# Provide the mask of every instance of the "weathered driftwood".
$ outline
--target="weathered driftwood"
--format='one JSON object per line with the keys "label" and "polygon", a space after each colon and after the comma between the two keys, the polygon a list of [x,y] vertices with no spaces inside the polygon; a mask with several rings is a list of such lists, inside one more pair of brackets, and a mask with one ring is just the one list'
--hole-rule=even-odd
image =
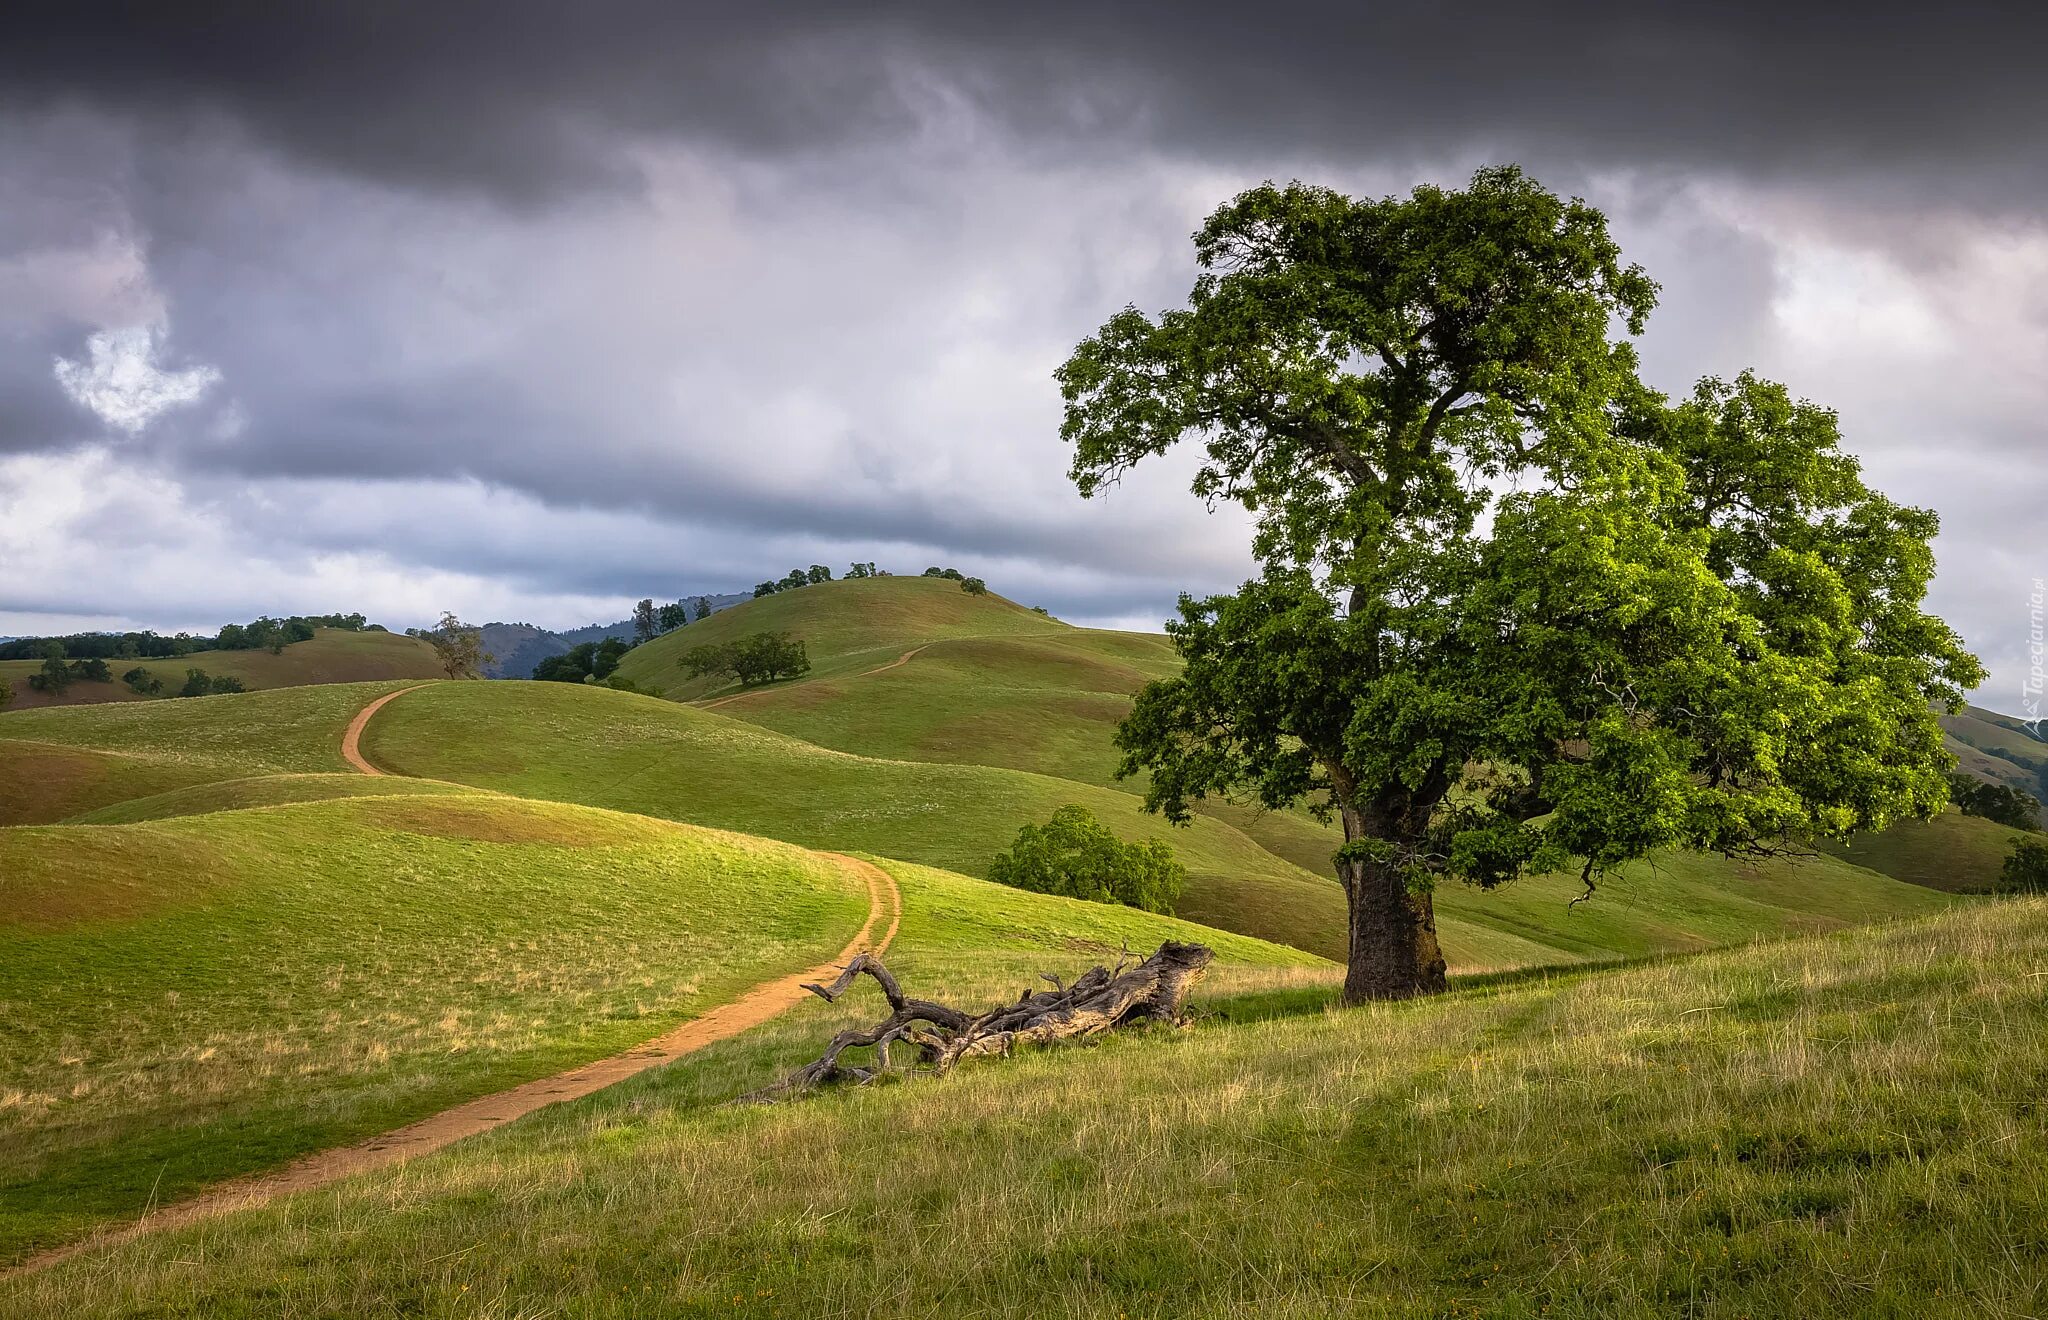
{"label": "weathered driftwood", "polygon": [[[808,984],[804,987],[832,1003],[864,973],[877,981],[892,1009],[890,1015],[872,1027],[838,1032],[820,1057],[777,1083],[744,1098],[758,1102],[779,1099],[837,1082],[865,1084],[892,1070],[892,1047],[905,1046],[917,1052],[910,1069],[942,1076],[965,1058],[1010,1052],[1015,1046],[1097,1035],[1139,1021],[1181,1022],[1187,994],[1214,957],[1207,946],[1168,941],[1149,957],[1131,966],[1121,957],[1114,969],[1097,965],[1066,986],[1051,974],[1041,974],[1054,988],[1048,991],[1026,990],[1019,1000],[976,1016],[943,1004],[907,997],[892,973],[878,960],[864,953],[851,960],[831,986]],[[871,1047],[875,1054],[868,1065],[841,1060],[846,1051]]]}

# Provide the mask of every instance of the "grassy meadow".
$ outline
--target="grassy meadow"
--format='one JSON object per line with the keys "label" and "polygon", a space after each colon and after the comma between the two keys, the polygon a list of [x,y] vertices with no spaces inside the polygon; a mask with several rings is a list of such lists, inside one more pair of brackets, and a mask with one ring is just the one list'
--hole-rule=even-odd
{"label": "grassy meadow", "polygon": [[843,946],[869,910],[865,886],[834,863],[787,845],[560,804],[407,792],[103,825],[0,829],[0,1087],[0,1260],[234,1175],[382,1131],[464,1100],[628,1047],[764,978],[819,964]]}
{"label": "grassy meadow", "polygon": [[188,668],[202,668],[212,677],[235,677],[250,691],[283,687],[411,678],[420,679],[443,677],[443,669],[427,642],[395,633],[322,628],[311,639],[287,645],[276,655],[266,650],[211,650],[180,657],[106,661],[114,677],[112,683],[74,682],[62,694],[38,692],[30,688],[27,679],[41,667],[41,660],[0,661],[0,678],[11,682],[17,695],[8,709],[29,709],[43,706],[167,700],[170,696],[143,697],[121,681],[121,675],[136,665],[146,669],[173,693],[183,683]]}
{"label": "grassy meadow", "polygon": [[379,695],[413,685],[415,680],[309,686],[190,699],[0,711],[0,825],[52,823],[122,802],[196,785],[271,774],[338,773],[349,770],[339,751],[343,731],[358,710]]}
{"label": "grassy meadow", "polygon": [[[816,1010],[601,1094],[328,1194],[144,1238],[0,1287],[0,1314],[276,1316],[975,1316],[1098,1317],[2032,1315],[2048,1303],[2048,1143],[2039,1108],[2048,1055],[2048,901],[1984,904],[1913,922],[1623,968],[1478,979],[1433,1000],[1330,1012],[1326,977],[1248,968],[1225,1019],[965,1068],[945,1081],[892,1084],[765,1108],[719,1103],[813,1049],[846,1006]],[[905,954],[939,980],[958,932],[905,921]]]}

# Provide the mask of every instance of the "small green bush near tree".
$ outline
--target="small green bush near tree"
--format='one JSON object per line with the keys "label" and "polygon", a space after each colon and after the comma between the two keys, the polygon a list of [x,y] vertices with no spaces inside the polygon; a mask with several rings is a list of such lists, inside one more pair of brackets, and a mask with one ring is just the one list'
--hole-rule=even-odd
{"label": "small green bush near tree", "polygon": [[1058,808],[1046,826],[1024,825],[1011,849],[996,855],[988,879],[1016,888],[1106,903],[1119,903],[1159,913],[1171,913],[1185,885],[1187,873],[1166,845],[1158,841],[1131,843],[1121,840],[1082,806],[1071,804]]}
{"label": "small green bush near tree", "polygon": [[145,696],[153,696],[161,694],[164,682],[143,666],[135,666],[122,674],[122,680],[132,691]]}
{"label": "small green bush near tree", "polygon": [[2014,841],[2012,849],[2002,868],[1998,888],[2003,893],[2048,893],[2048,842],[2019,839]]}
{"label": "small green bush near tree", "polygon": [[246,689],[240,679],[230,676],[209,676],[205,670],[196,667],[187,669],[186,681],[175,695],[181,698],[242,692]]}
{"label": "small green bush near tree", "polygon": [[0,709],[4,709],[12,701],[15,694],[11,684],[4,679],[0,679]]}

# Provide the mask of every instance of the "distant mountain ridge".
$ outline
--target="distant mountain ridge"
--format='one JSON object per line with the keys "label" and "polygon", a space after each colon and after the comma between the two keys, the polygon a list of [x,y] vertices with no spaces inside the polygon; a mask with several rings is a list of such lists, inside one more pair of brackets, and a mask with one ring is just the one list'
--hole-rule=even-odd
{"label": "distant mountain ridge", "polygon": [[[480,625],[483,650],[495,658],[483,668],[486,678],[528,678],[540,661],[566,653],[578,645],[616,637],[630,642],[636,636],[631,618],[612,623],[588,625],[570,630],[556,631],[525,623],[496,622]],[[692,601],[699,595],[707,595],[714,612],[752,598],[752,593],[690,593],[681,598]]]}

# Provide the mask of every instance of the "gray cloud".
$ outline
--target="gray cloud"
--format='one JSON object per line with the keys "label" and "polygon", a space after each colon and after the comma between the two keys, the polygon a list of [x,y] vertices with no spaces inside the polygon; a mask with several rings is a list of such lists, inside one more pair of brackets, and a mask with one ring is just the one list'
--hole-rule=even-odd
{"label": "gray cloud", "polygon": [[[1117,305],[1178,302],[1191,275],[1187,234],[1216,202],[1260,178],[1301,176],[1381,194],[1507,157],[1607,208],[1627,251],[1665,284],[1644,361],[1662,387],[1754,365],[1843,410],[1845,434],[1886,489],[1946,514],[1937,603],[2009,673],[2040,503],[2048,308],[2048,103],[2035,68],[2048,24],[2034,10],[1727,6],[1431,6],[785,6],[749,19],[652,1],[590,6],[355,6],[32,6],[0,40],[0,525],[0,561],[32,552],[54,572],[0,575],[0,632],[59,616],[194,626],[264,610],[359,607],[422,623],[440,606],[573,625],[647,592],[741,586],[797,561],[959,562],[1013,594],[1081,619],[1159,619],[1177,591],[1227,588],[1246,568],[1243,519],[1199,509],[1177,458],[1088,503],[1066,486],[1051,367]],[[52,362],[81,358],[93,333],[141,327],[158,333],[167,369],[215,368],[220,383],[129,435],[104,427],[57,388]],[[136,583],[93,545],[117,521],[173,571]]]}

